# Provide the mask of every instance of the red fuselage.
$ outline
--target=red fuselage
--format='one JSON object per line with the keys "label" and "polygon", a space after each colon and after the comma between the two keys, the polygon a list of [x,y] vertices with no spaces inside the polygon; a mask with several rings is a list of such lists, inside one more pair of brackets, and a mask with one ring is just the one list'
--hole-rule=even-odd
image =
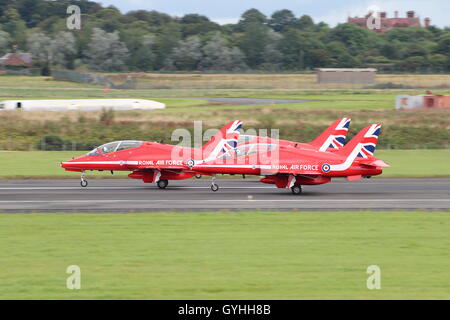
{"label": "red fuselage", "polygon": [[80,172],[88,170],[123,171],[134,171],[129,176],[130,178],[141,179],[145,182],[153,182],[154,173],[158,170],[161,174],[160,179],[175,180],[187,179],[193,177],[196,173],[186,166],[186,160],[194,158],[197,154],[201,154],[201,150],[190,148],[184,148],[177,146],[148,142],[140,142],[139,146],[118,151],[102,152],[101,147],[84,156],[67,161],[62,162],[61,166],[68,171],[73,171]]}

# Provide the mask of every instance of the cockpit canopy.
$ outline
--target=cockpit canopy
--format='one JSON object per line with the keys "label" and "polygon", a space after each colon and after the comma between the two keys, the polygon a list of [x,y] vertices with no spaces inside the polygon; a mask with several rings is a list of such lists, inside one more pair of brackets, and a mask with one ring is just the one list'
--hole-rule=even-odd
{"label": "cockpit canopy", "polygon": [[247,144],[239,146],[237,148],[229,150],[219,157],[219,158],[223,159],[236,158],[245,156],[249,156],[253,154],[260,153],[266,153],[275,150],[277,146],[276,144],[258,143],[254,144]]}
{"label": "cockpit canopy", "polygon": [[142,143],[142,141],[123,140],[125,141],[120,141],[112,142],[102,145],[96,148],[87,154],[87,155],[92,156],[114,152],[115,152],[132,148],[139,147]]}

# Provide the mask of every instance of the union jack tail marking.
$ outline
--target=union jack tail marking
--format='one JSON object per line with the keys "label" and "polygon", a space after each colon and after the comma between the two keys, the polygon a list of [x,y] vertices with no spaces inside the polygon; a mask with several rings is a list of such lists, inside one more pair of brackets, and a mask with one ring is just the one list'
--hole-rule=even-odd
{"label": "union jack tail marking", "polygon": [[206,144],[202,147],[203,153],[203,160],[204,162],[213,160],[218,158],[224,154],[231,151],[235,150],[237,146],[241,128],[242,128],[242,121],[236,120],[231,122],[226,125]]}
{"label": "union jack tail marking", "polygon": [[350,118],[343,118],[339,124],[336,127],[334,131],[331,135],[332,138],[328,146],[326,146],[326,150],[328,148],[334,149],[338,149],[344,146],[346,141],[346,137],[348,132],[351,120]]}
{"label": "union jack tail marking", "polygon": [[360,143],[361,145],[361,149],[357,156],[363,158],[367,158],[373,156],[376,148],[376,146],[381,129],[381,124],[373,124],[364,136],[361,142]]}
{"label": "union jack tail marking", "polygon": [[316,148],[323,153],[329,149],[339,150],[344,146],[346,142],[346,138],[349,128],[351,120],[350,118],[342,118],[337,120],[324,131],[313,141],[309,144]]}

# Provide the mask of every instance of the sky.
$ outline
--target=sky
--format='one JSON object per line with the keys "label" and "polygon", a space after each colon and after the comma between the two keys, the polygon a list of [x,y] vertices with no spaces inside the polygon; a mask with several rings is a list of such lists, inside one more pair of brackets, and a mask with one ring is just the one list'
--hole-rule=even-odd
{"label": "sky", "polygon": [[304,14],[310,15],[316,23],[322,21],[334,26],[338,23],[345,22],[348,16],[362,16],[368,12],[368,8],[374,5],[387,12],[388,17],[394,17],[394,11],[399,11],[399,17],[405,17],[408,10],[414,10],[423,22],[424,17],[430,17],[433,25],[440,27],[450,27],[450,0],[377,0],[373,1],[361,0],[101,0],[100,3],[105,6],[112,5],[120,9],[123,13],[133,10],[155,10],[175,16],[182,16],[188,13],[196,13],[205,15],[215,22],[222,24],[237,22],[241,14],[248,9],[255,8],[269,16],[276,10],[289,9],[298,17]]}

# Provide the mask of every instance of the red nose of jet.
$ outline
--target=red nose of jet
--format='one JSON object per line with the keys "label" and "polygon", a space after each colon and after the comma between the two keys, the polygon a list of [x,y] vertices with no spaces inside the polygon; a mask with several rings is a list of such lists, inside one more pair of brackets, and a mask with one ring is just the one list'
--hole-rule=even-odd
{"label": "red nose of jet", "polygon": [[86,168],[86,166],[88,163],[88,157],[84,156],[83,157],[75,158],[74,159],[62,162],[61,162],[60,166],[66,170],[69,171],[80,171]]}

